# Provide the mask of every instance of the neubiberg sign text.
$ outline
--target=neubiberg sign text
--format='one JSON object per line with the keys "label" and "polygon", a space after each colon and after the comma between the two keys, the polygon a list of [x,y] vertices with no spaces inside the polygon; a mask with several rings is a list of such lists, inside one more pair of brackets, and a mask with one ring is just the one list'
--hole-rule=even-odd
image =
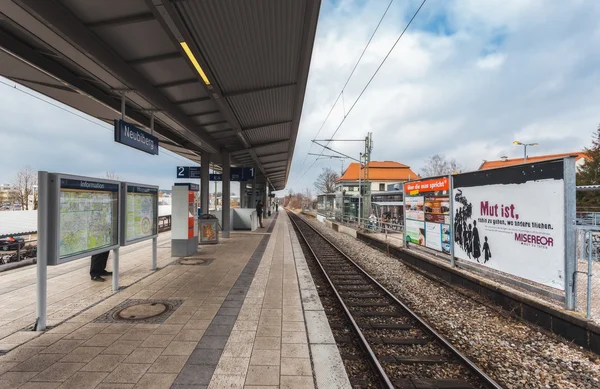
{"label": "neubiberg sign text", "polygon": [[115,141],[153,155],[158,155],[159,146],[158,138],[138,128],[133,125],[122,120],[114,120],[115,134]]}
{"label": "neubiberg sign text", "polygon": [[503,272],[556,288],[564,288],[565,235],[563,161],[554,161],[538,164],[523,165],[491,170],[481,171],[454,176],[454,247],[455,257],[478,263]]}

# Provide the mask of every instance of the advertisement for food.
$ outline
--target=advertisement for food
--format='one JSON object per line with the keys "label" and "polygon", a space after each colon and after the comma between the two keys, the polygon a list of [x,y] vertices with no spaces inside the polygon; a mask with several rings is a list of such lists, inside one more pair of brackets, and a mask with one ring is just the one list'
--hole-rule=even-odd
{"label": "advertisement for food", "polygon": [[450,234],[450,214],[449,181],[448,177],[442,177],[406,183],[404,188],[405,194],[406,233],[411,242],[431,249],[449,254],[451,241]]}

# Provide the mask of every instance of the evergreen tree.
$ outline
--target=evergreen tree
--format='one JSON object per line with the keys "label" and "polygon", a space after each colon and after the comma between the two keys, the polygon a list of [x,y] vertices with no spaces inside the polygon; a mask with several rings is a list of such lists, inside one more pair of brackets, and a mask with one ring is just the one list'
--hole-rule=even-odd
{"label": "evergreen tree", "polygon": [[[577,186],[584,185],[600,185],[600,124],[592,137],[592,147],[583,149],[584,151],[589,158],[577,173],[576,182]],[[587,191],[585,192],[577,192],[577,206],[578,210],[596,211],[600,211],[600,191]]]}

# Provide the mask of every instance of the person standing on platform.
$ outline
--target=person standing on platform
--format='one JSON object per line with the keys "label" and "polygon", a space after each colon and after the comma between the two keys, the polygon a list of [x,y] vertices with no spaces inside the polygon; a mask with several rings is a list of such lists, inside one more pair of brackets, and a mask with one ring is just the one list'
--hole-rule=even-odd
{"label": "person standing on platform", "polygon": [[91,280],[94,281],[103,282],[106,280],[101,276],[109,276],[113,273],[106,270],[107,261],[109,256],[109,251],[107,251],[102,253],[93,255],[91,258],[90,272]]}
{"label": "person standing on platform", "polygon": [[278,212],[278,203],[275,203],[275,208],[277,214]]}
{"label": "person standing on platform", "polygon": [[260,228],[264,228],[263,225],[262,221],[263,219],[263,204],[261,200],[257,201],[256,210],[260,226]]}

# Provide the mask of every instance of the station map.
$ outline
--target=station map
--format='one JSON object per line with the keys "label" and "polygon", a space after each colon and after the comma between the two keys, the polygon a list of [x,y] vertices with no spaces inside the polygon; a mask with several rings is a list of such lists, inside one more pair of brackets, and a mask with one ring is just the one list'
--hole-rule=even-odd
{"label": "station map", "polygon": [[153,225],[154,217],[154,199],[155,195],[151,194],[135,193],[127,193],[127,213],[126,217],[127,223],[126,240],[131,241],[150,236],[155,235],[155,226]]}
{"label": "station map", "polygon": [[117,222],[116,199],[113,192],[72,190],[61,189],[60,194],[60,249],[59,254],[61,258],[117,244],[117,236],[116,232]]}

